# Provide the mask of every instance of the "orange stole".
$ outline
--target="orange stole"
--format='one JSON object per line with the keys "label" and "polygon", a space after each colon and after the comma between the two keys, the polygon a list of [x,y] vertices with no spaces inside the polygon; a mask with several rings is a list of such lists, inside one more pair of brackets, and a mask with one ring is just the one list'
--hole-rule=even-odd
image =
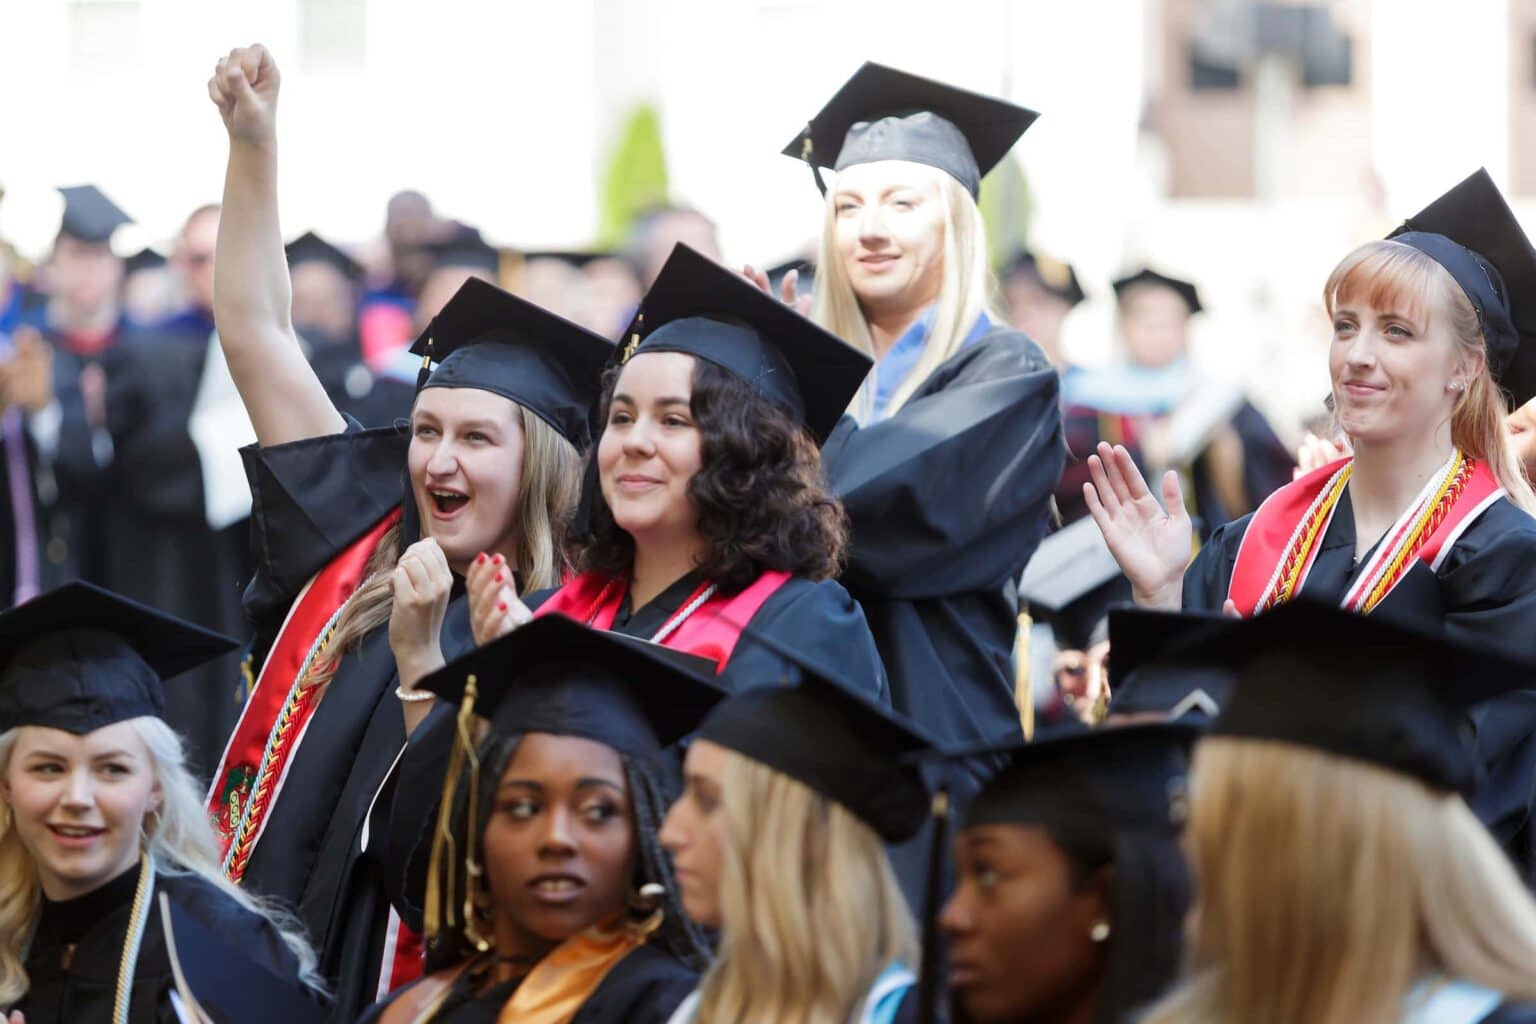
{"label": "orange stole", "polygon": [[622,926],[607,929],[594,927],[568,940],[544,957],[523,980],[497,1017],[498,1024],[567,1024],[581,1008],[613,967],[644,941]]}

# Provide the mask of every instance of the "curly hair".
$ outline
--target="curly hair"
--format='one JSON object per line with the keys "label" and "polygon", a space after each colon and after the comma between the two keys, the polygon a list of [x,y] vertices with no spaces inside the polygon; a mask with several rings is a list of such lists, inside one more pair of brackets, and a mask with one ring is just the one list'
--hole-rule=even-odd
{"label": "curly hair", "polygon": [[[780,406],[757,394],[745,380],[705,360],[697,358],[692,380],[691,411],[701,435],[701,467],[688,484],[688,496],[698,513],[698,529],[708,548],[698,570],[728,594],[741,591],[766,571],[788,572],[814,580],[833,579],[841,572],[848,542],[848,520],[841,504],[827,489],[817,446],[801,424]],[[589,491],[582,499],[591,514],[573,538],[578,565],[584,570],[623,575],[630,571],[634,556],[634,540],[615,521],[600,491],[594,444],[583,486]],[[607,371],[599,411],[604,424],[621,366]]]}

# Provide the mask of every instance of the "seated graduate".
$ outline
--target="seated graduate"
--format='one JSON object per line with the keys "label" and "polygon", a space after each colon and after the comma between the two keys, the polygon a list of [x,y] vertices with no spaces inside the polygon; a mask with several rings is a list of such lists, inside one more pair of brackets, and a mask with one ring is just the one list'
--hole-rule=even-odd
{"label": "seated graduate", "polygon": [[[420,952],[396,926],[370,842],[386,832],[366,824],[409,733],[429,712],[432,694],[413,690],[414,681],[473,646],[461,577],[477,553],[495,550],[528,586],[555,586],[566,572],[564,529],[575,500],[599,373],[613,347],[609,342],[480,280],[468,281],[430,322],[413,350],[425,362],[408,429],[357,430],[332,405],[295,337],[276,199],[276,65],[259,45],[222,59],[209,86],[229,133],[229,160],[219,238],[215,308],[221,343],[260,444],[246,451],[256,575],[244,598],[257,631],[250,696],[214,776],[209,805],[220,826],[227,876],[256,892],[292,901],[320,952],[322,972],[334,986],[339,1017],[354,1016],[416,971]],[[439,762],[419,768],[428,777],[441,775]]]}
{"label": "seated graduate", "polygon": [[1086,730],[1076,724],[988,750],[1007,759],[964,810],[954,845],[957,885],[937,920],[949,946],[948,982],[956,1024],[1081,1024],[1117,1022],[1163,993],[1179,971],[1182,928],[1190,897],[1189,877],[1180,848],[1188,749],[1197,732],[1189,725],[1160,723]]}
{"label": "seated graduate", "polygon": [[[458,745],[449,767],[432,834],[424,912],[428,947],[427,977],[375,1008],[366,1019],[383,1023],[516,1021],[520,1024],[661,1024],[691,990],[708,955],[705,941],[680,911],[675,880],[655,835],[666,804],[657,772],[660,751],[691,731],[722,696],[709,662],[692,658],[702,669],[680,666],[683,655],[551,615],[478,649],[422,681],[445,702],[459,704]],[[489,717],[489,731],[478,743],[472,737],[474,714]]]}
{"label": "seated graduate", "polygon": [[1481,767],[1467,724],[1471,704],[1532,681],[1536,666],[1374,616],[1362,617],[1304,599],[1246,621],[1230,623],[1223,637],[1205,644],[1207,659],[1236,666],[1234,688],[1209,737],[1197,743],[1192,771],[1187,842],[1198,892],[1189,977],[1146,1020],[1150,1024],[1237,1020],[1249,1024],[1474,1024],[1536,1022],[1536,993],[1536,902],[1463,798]]}
{"label": "seated graduate", "polygon": [[[684,245],[677,246],[643,300],[616,364],[608,370],[598,408],[600,434],[586,469],[581,515],[572,535],[580,573],[553,592],[529,597],[538,614],[557,613],[714,660],[728,683],[778,681],[794,669],[763,644],[737,651],[737,636],[748,625],[808,652],[872,695],[885,695],[885,674],[862,610],[836,580],[847,545],[847,519],[824,483],[817,445],[835,425],[869,369],[869,359],[738,276]],[[475,635],[484,642],[530,617],[500,559],[490,556],[471,568],[468,579]]]}
{"label": "seated graduate", "polygon": [[[197,783],[185,767],[182,741],[165,722],[163,680],[233,650],[235,642],[78,581],[0,614],[0,907],[0,1009],[17,1012],[30,1024],[158,1024],[178,1019],[171,1003],[174,976],[161,921],[160,897],[167,897],[176,912],[219,935],[240,963],[234,981],[195,996],[216,1008],[233,999],[260,1007],[280,989],[290,995],[316,983],[314,954],[296,929],[229,882],[220,871],[217,842]],[[319,990],[313,987],[302,1002],[319,1018]]]}
{"label": "seated graduate", "polygon": [[904,758],[933,746],[930,737],[868,696],[805,663],[798,685],[748,688],[723,701],[704,722],[687,748],[683,796],[669,809],[660,837],[673,859],[685,908],[693,921],[719,932],[718,955],[693,996],[679,1008],[669,1024],[717,1024],[905,1021],[915,1019],[912,966],[917,952],[915,926],[883,846],[912,838],[927,820],[930,796],[919,767]]}
{"label": "seated graduate", "polygon": [[[1220,528],[1191,564],[1191,528],[1176,478],[1165,475],[1160,502],[1124,450],[1103,445],[1089,461],[1093,479],[1084,496],[1141,605],[1249,615],[1304,594],[1364,613],[1421,620],[1469,642],[1507,648],[1530,635],[1536,614],[1536,499],[1506,435],[1507,398],[1520,405],[1536,393],[1536,254],[1487,171],[1478,171],[1414,216],[1389,239],[1366,243],[1344,258],[1329,277],[1322,296],[1335,328],[1328,363],[1335,414],[1354,451],[1278,489],[1255,513]],[[1475,714],[1486,773],[1470,803],[1529,876],[1536,868],[1529,767],[1536,763],[1536,697],[1510,693]]]}

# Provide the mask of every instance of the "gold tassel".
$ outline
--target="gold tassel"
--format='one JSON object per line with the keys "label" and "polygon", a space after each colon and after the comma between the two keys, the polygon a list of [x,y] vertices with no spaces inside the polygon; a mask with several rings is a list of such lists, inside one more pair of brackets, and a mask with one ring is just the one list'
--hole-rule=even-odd
{"label": "gold tassel", "polygon": [[424,908],[424,927],[427,937],[436,936],[456,926],[455,909],[451,898],[457,844],[452,829],[452,810],[458,779],[467,755],[472,756],[474,745],[470,725],[477,689],[477,678],[472,674],[467,678],[464,698],[459,712],[454,745],[450,753],[438,810],[429,862]]}
{"label": "gold tassel", "polygon": [[491,949],[491,940],[481,932],[477,919],[476,897],[483,883],[483,869],[478,859],[474,837],[478,834],[479,782],[480,764],[473,734],[473,710],[477,695],[477,678],[472,674],[467,677],[464,700],[458,716],[458,742],[464,749],[469,775],[464,858],[465,878],[463,911],[465,938],[481,953]]}
{"label": "gold tassel", "polygon": [[1031,675],[1031,642],[1032,619],[1026,608],[1018,614],[1015,647],[1015,699],[1020,718],[1022,732],[1026,740],[1032,740],[1034,729],[1034,702]]}

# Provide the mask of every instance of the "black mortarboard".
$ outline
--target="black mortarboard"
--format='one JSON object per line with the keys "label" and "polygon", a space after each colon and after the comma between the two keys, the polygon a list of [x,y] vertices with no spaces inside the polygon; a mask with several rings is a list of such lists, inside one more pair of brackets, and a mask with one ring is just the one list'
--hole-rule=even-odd
{"label": "black mortarboard", "polygon": [[635,757],[652,757],[690,733],[726,693],[714,680],[714,662],[619,634],[589,628],[561,615],[545,615],[459,658],[425,678],[419,685],[453,705],[462,702],[469,676],[476,677],[476,713],[490,720],[493,731],[503,735],[543,732],[592,739]]}
{"label": "black mortarboard", "polygon": [[1536,665],[1518,662],[1486,645],[1475,647],[1373,615],[1361,616],[1307,599],[1298,599],[1249,620],[1232,620],[1227,629],[1201,646],[1207,660],[1237,662],[1234,688],[1213,728],[1213,734],[1294,744],[1374,764],[1418,779],[1435,788],[1467,792],[1476,780],[1478,763],[1469,708],[1513,690],[1536,686]]}
{"label": "black mortarboard", "polygon": [[756,392],[790,411],[820,443],[824,441],[844,413],[873,364],[870,358],[745,279],[684,244],[677,244],[642,301],[635,319],[626,331],[622,360],[647,352],[679,352],[705,359],[749,382]]}
{"label": "black mortarboard", "polygon": [[216,1011],[216,1019],[227,1024],[262,1024],[278,1020],[286,1024],[321,1024],[327,1017],[327,1009],[298,982],[277,975],[242,951],[234,936],[210,928],[164,892],[154,913],[163,917],[168,951],[172,953],[188,990],[204,1009]]}
{"label": "black mortarboard", "polygon": [[1196,286],[1191,282],[1167,276],[1150,268],[1144,268],[1111,282],[1118,301],[1123,301],[1126,289],[1139,285],[1157,285],[1173,290],[1185,301],[1191,315],[1202,312],[1204,307],[1201,303]]}
{"label": "black mortarboard", "polygon": [[1536,254],[1518,221],[1486,170],[1480,169],[1409,219],[1388,238],[1413,247],[1439,263],[1464,291],[1477,313],[1487,348],[1490,371],[1497,382],[1512,395],[1514,408],[1536,395],[1536,347],[1531,336],[1536,333]]}
{"label": "black mortarboard", "polygon": [[1015,251],[998,276],[1004,280],[1020,274],[1031,276],[1046,291],[1072,307],[1085,300],[1086,296],[1071,265],[1065,262],[1025,249]]}
{"label": "black mortarboard", "polygon": [[[914,755],[932,748],[935,742],[914,723],[833,677],[825,670],[774,642],[771,647],[796,664],[802,680],[794,685],[758,685],[730,696],[707,717],[695,737],[713,742],[789,776],[843,806],[888,842],[899,842],[914,836],[929,816],[930,794]],[[748,630],[742,640],[764,642],[754,631]]]}
{"label": "black mortarboard", "polygon": [[63,197],[65,206],[59,232],[88,243],[108,243],[116,229],[134,221],[93,185],[58,188]]}
{"label": "black mortarboard", "polygon": [[948,173],[976,197],[983,177],[997,165],[1039,114],[1012,103],[867,61],[835,94],[782,153],[816,166],[840,170],[858,164],[887,160],[903,160],[930,165]]}
{"label": "black mortarboard", "polygon": [[499,274],[501,258],[500,250],[485,242],[479,230],[467,225],[455,224],[446,237],[428,243],[424,248],[429,255],[433,269],[452,267],[482,270],[493,276]]}
{"label": "black mortarboard", "polygon": [[364,269],[361,264],[339,248],[313,231],[308,231],[286,245],[285,253],[290,267],[307,262],[322,262],[334,267],[350,281],[359,281],[364,275]]}
{"label": "black mortarboard", "polygon": [[1041,541],[1019,581],[1020,596],[1036,619],[1051,624],[1058,648],[1084,650],[1107,637],[1105,622],[1111,607],[1131,601],[1130,587],[1092,519],[1082,518]]}
{"label": "black mortarboard", "polygon": [[599,250],[544,250],[540,251],[527,251],[520,254],[524,263],[539,260],[555,260],[582,270],[588,265],[599,260],[612,258],[623,259],[618,254]]}
{"label": "black mortarboard", "polygon": [[237,642],[78,580],[59,587],[0,614],[0,733],[21,726],[46,726],[81,735],[134,717],[163,716],[165,702],[162,681],[235,649]]}
{"label": "black mortarboard", "polygon": [[1203,649],[1204,641],[1225,631],[1233,620],[1212,613],[1170,612],[1124,607],[1109,612],[1109,679],[1112,696],[1108,716],[1154,714],[1204,723],[1213,719],[1228,698],[1236,672],[1228,664],[1210,658]]}
{"label": "black mortarboard", "polygon": [[423,387],[475,388],[504,396],[539,416],[580,451],[590,442],[589,413],[599,394],[602,371],[615,347],[608,340],[530,302],[480,279],[468,279],[414,342],[411,352],[437,363]]}
{"label": "black mortarboard", "polygon": [[1175,832],[1183,825],[1189,748],[1201,731],[1185,723],[1162,722],[1090,729],[1078,726],[1067,726],[1038,734],[1032,742],[1017,738],[1001,743],[945,751],[944,759],[1002,758],[1002,766],[982,787],[963,813],[962,827],[1002,824],[1078,826],[1100,832],[1127,829]]}
{"label": "black mortarboard", "polygon": [[146,247],[128,257],[125,261],[125,275],[130,275],[145,270],[157,269],[166,265],[167,261],[166,257],[152,248]]}

